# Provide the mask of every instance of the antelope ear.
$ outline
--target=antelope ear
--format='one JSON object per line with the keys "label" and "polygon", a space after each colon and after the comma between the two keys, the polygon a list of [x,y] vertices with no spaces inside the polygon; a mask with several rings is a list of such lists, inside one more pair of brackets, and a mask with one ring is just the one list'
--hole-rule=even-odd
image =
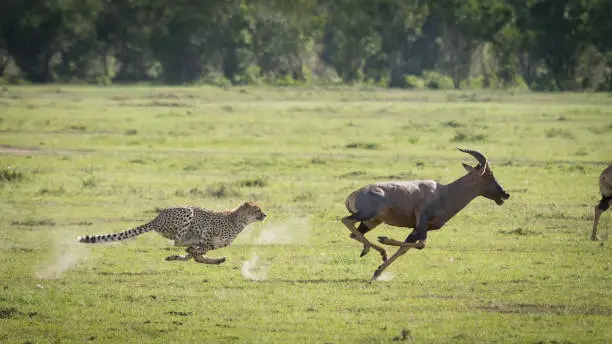
{"label": "antelope ear", "polygon": [[481,173],[481,175],[484,175],[486,171],[487,172],[490,168],[488,162],[483,166],[479,164],[477,167],[477,168]]}
{"label": "antelope ear", "polygon": [[462,163],[463,167],[469,172],[471,173],[472,172],[476,169],[475,168],[471,166],[464,163]]}

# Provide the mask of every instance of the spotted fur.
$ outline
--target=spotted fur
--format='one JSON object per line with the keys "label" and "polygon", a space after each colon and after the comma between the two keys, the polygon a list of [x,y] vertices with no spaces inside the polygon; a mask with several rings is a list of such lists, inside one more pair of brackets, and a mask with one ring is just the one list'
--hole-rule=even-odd
{"label": "spotted fur", "polygon": [[176,207],[163,209],[156,218],[150,222],[119,233],[78,237],[81,243],[99,243],[124,240],[137,236],[150,231],[155,231],[164,237],[174,241],[174,246],[186,246],[187,255],[175,255],[167,257],[166,260],[180,260],[185,261],[192,258],[198,262],[210,264],[218,264],[223,262],[226,258],[207,258],[203,256],[209,251],[230,245],[237,236],[241,232],[251,223],[264,220],[266,215],[257,204],[248,201],[232,211],[214,211],[196,207]]}

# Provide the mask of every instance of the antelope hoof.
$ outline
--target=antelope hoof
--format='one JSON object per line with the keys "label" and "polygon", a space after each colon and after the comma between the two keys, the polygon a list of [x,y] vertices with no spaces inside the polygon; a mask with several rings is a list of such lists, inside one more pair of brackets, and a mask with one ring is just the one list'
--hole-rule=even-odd
{"label": "antelope hoof", "polygon": [[360,255],[360,257],[362,257],[369,253],[371,247],[368,245],[364,245],[364,247]]}
{"label": "antelope hoof", "polygon": [[379,236],[377,240],[378,240],[379,243],[384,244],[388,244],[389,238],[385,236]]}
{"label": "antelope hoof", "polygon": [[425,243],[424,243],[420,241],[416,243],[415,242],[414,246],[416,249],[421,250],[425,248]]}
{"label": "antelope hoof", "polygon": [[381,253],[380,251],[380,253],[382,257],[383,263],[388,260],[388,256],[386,250],[383,249]]}
{"label": "antelope hoof", "polygon": [[379,276],[381,275],[382,271],[379,266],[379,268],[374,272],[372,279],[371,277],[371,279],[369,283],[370,283],[378,279]]}

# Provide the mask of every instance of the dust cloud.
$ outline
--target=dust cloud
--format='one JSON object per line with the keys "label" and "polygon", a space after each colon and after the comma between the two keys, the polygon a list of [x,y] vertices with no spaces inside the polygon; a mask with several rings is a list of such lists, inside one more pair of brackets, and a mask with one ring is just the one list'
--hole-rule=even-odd
{"label": "dust cloud", "polygon": [[[309,238],[308,223],[307,219],[300,218],[278,223],[266,223],[259,232],[252,234],[245,240],[256,245],[280,245],[303,244],[307,243]],[[242,276],[246,279],[257,281],[262,281],[267,279],[269,271],[273,266],[269,263],[261,263],[256,252],[252,252],[251,258],[243,262],[241,269]]]}
{"label": "dust cloud", "polygon": [[384,272],[375,280],[378,281],[389,281],[393,280],[394,276],[393,273],[389,272]]}
{"label": "dust cloud", "polygon": [[89,249],[87,246],[76,241],[76,236],[64,233],[59,233],[63,236],[61,238],[57,238],[53,244],[53,259],[39,267],[35,273],[35,276],[39,279],[57,279],[61,278],[61,275],[80,262],[85,261],[89,255]]}
{"label": "dust cloud", "polygon": [[259,263],[259,258],[256,253],[252,253],[251,259],[243,262],[241,269],[241,274],[245,279],[249,279],[255,281],[262,281],[267,279],[268,273],[271,266],[270,264],[263,264]]}
{"label": "dust cloud", "polygon": [[307,219],[294,219],[281,223],[271,223],[262,228],[255,239],[253,243],[257,245],[288,244],[303,244],[308,242],[309,235]]}

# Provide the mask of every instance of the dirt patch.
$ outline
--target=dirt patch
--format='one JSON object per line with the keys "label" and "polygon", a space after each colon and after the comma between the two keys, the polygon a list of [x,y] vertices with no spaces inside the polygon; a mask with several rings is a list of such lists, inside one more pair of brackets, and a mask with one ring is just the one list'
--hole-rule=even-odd
{"label": "dirt patch", "polygon": [[173,311],[168,311],[167,314],[179,316],[189,316],[193,313],[191,312]]}
{"label": "dirt patch", "polygon": [[506,231],[500,231],[501,234],[513,235],[524,236],[528,236],[541,235],[542,233],[535,231],[524,229],[520,227],[517,228],[512,230]]}
{"label": "dirt patch", "polygon": [[23,221],[21,221],[15,220],[11,222],[11,225],[18,226],[26,226],[30,227],[45,226],[54,226],[56,225],[55,221],[54,221],[50,219],[27,219]]}
{"label": "dirt patch", "polygon": [[491,303],[483,306],[475,307],[478,309],[491,312],[519,314],[534,313],[539,313],[563,315],[571,314],[584,315],[601,315],[608,316],[612,315],[612,309],[600,307],[591,307],[587,308],[583,306],[556,305],[548,304],[511,304]]}
{"label": "dirt patch", "polygon": [[24,156],[28,155],[32,155],[38,153],[40,150],[37,148],[31,148],[17,147],[9,145],[0,145],[0,154],[8,154]]}
{"label": "dirt patch", "polygon": [[25,156],[29,155],[40,154],[59,154],[63,155],[79,153],[90,153],[96,151],[91,149],[57,149],[49,148],[43,149],[36,147],[20,147],[9,145],[4,144],[0,144],[0,154],[8,154]]}

